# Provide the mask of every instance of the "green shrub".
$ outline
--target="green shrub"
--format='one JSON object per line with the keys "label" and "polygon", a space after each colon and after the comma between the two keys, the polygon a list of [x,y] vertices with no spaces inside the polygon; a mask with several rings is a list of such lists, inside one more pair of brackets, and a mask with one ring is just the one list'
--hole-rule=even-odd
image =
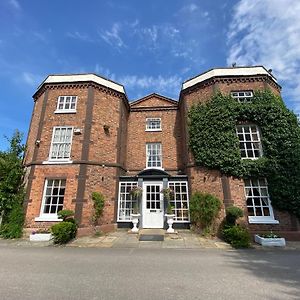
{"label": "green shrub", "polygon": [[201,228],[208,232],[210,231],[212,225],[218,214],[221,207],[221,201],[216,197],[212,195],[207,193],[195,192],[192,196],[190,202],[190,213],[191,221],[197,228]]}
{"label": "green shrub", "polygon": [[1,226],[0,231],[0,235],[4,238],[9,239],[18,238],[22,237],[23,232],[24,214],[22,205],[20,203],[16,203],[8,214],[3,225]]}
{"label": "green shrub", "polygon": [[93,192],[92,194],[92,198],[94,205],[93,203],[94,209],[94,213],[92,217],[93,224],[97,226],[98,220],[102,215],[104,210],[105,202],[104,196],[101,193],[97,192]]}
{"label": "green shrub", "polygon": [[243,217],[243,210],[241,208],[233,206],[229,206],[231,207],[226,208],[226,224],[232,226],[236,225],[236,222],[238,218]]}
{"label": "green shrub", "polygon": [[64,244],[75,238],[77,230],[77,225],[72,222],[66,221],[62,221],[64,222],[61,222],[52,226],[51,228],[51,232],[53,236],[53,240],[55,244]]}
{"label": "green shrub", "polygon": [[59,219],[63,219],[63,221],[70,220],[68,219],[73,219],[72,217],[74,216],[74,212],[72,210],[68,210],[64,209],[66,210],[62,210],[57,213],[57,215]]}
{"label": "green shrub", "polygon": [[223,229],[223,234],[224,240],[230,244],[235,248],[248,248],[250,247],[250,243],[251,237],[249,231],[245,228],[238,225],[236,225],[231,227]]}

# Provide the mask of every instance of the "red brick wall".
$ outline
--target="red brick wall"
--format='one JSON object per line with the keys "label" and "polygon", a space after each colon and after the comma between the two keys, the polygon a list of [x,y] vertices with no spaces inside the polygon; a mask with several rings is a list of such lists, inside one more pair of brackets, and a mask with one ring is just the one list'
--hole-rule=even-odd
{"label": "red brick wall", "polygon": [[104,196],[105,202],[105,206],[103,216],[99,221],[99,224],[110,224],[115,222],[115,211],[117,203],[117,179],[116,175],[117,169],[112,167],[90,166],[89,165],[87,173],[88,179],[86,184],[85,195],[86,202],[83,207],[82,222],[81,221],[82,226],[88,226],[92,224],[91,219],[94,211],[93,207],[92,194],[94,192],[100,192]]}
{"label": "red brick wall", "polygon": [[28,134],[27,141],[27,148],[24,159],[25,164],[32,161],[34,152],[37,135],[39,124],[42,107],[44,98],[44,94],[42,94],[42,95],[38,97],[34,103],[34,107],[33,108],[31,122]]}
{"label": "red brick wall", "polygon": [[[129,116],[128,125],[127,152],[127,161],[126,166],[128,170],[143,170],[146,166],[146,143],[155,142],[161,142],[162,146],[162,166],[167,171],[180,169],[182,165],[180,153],[181,145],[181,138],[180,117],[177,110],[160,110],[158,111],[132,111]],[[154,132],[156,131],[150,132],[145,131],[146,127],[146,118],[150,118],[155,117],[161,118],[162,131]]]}
{"label": "red brick wall", "polygon": [[28,207],[27,209],[25,227],[45,227],[50,222],[45,222],[44,224],[40,222],[35,222],[34,218],[39,216],[40,214],[43,193],[44,189],[45,179],[62,178],[66,178],[66,187],[64,201],[64,209],[68,209],[75,210],[75,205],[73,201],[76,197],[77,187],[77,176],[79,169],[79,165],[40,165],[36,166],[34,175],[35,179],[33,181],[29,199],[32,201],[28,203]]}
{"label": "red brick wall", "polygon": [[[124,151],[127,131],[128,106],[125,105],[123,99],[103,89],[94,88],[93,120],[91,129],[89,159],[92,163],[111,164],[119,164],[124,165],[126,156]],[[54,126],[71,126],[82,129],[82,134],[78,135],[73,134],[72,141],[71,160],[76,161],[81,160],[82,150],[82,143],[86,133],[85,123],[87,102],[88,98],[88,89],[87,85],[73,86],[57,85],[48,90],[48,99],[45,112],[41,137],[41,142],[38,148],[37,157],[37,161],[41,162],[48,160]],[[64,200],[64,208],[75,210],[75,202],[77,191],[79,168],[80,164],[74,164],[48,165],[37,165],[35,169],[33,182],[29,197],[30,201],[28,205],[26,219],[26,226],[31,227],[41,227],[53,225],[49,222],[35,222],[34,218],[39,216],[41,207],[44,184],[46,178],[66,178],[66,192]],[[106,198],[105,216],[102,221],[104,223],[112,223],[114,220],[114,213],[116,194],[116,189],[118,182],[117,177],[118,169],[115,165],[108,167],[96,166],[92,165],[88,167],[85,193],[83,211],[82,226],[87,226],[91,224],[92,207],[91,198],[91,193],[94,191],[102,192]],[[41,112],[44,97],[44,93],[38,97],[35,107],[31,126],[28,138],[28,148],[25,160],[25,164],[31,163]],[[75,114],[55,114],[58,96],[70,95],[77,96],[77,110]],[[105,132],[103,126],[109,125],[109,133]]]}

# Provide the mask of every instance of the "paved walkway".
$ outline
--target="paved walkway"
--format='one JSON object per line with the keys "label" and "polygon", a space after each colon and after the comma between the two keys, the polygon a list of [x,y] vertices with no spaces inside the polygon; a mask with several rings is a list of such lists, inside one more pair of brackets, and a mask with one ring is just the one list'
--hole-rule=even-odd
{"label": "paved walkway", "polygon": [[86,237],[78,238],[67,246],[76,247],[90,247],[113,248],[182,248],[202,248],[231,249],[231,247],[226,243],[217,238],[211,239],[207,239],[188,230],[181,230],[176,234],[166,234],[164,241],[138,241],[138,234],[134,234],[130,233],[126,230],[119,230],[100,237]]}
{"label": "paved walkway", "polygon": [[[189,230],[178,230],[177,234],[166,234],[164,241],[138,241],[138,234],[133,234],[124,229],[118,229],[117,231],[101,236],[90,236],[78,238],[65,246],[70,247],[116,248],[167,248],[190,249],[218,249],[231,250],[232,247],[218,238],[208,239],[210,238],[205,238]],[[20,247],[18,246],[32,247],[43,247],[52,246],[53,242],[30,242],[29,239],[24,239],[8,240],[0,239],[0,246],[13,246]],[[260,250],[280,249],[289,250],[300,250],[300,242],[287,242],[287,246],[283,248],[279,247],[263,247],[257,244],[253,244],[253,248]]]}

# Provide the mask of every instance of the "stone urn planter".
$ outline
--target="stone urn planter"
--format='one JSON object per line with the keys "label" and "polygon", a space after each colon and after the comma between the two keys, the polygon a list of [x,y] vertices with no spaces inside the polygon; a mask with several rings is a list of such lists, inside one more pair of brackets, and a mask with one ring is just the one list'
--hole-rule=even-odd
{"label": "stone urn planter", "polygon": [[273,246],[284,247],[286,244],[285,238],[277,237],[278,236],[270,237],[266,237],[256,234],[254,240],[255,238],[255,242],[263,246]]}
{"label": "stone urn planter", "polygon": [[131,216],[132,223],[133,225],[133,229],[132,227],[131,232],[136,233],[140,230],[139,229],[137,226],[139,222],[139,217],[142,215],[139,213],[132,213]]}
{"label": "stone urn planter", "polygon": [[30,238],[29,236],[30,241],[38,242],[42,242],[49,241],[53,238],[52,237],[51,233],[34,233],[30,234]]}
{"label": "stone urn planter", "polygon": [[175,231],[173,227],[171,226],[173,226],[175,214],[165,214],[165,215],[167,219],[167,223],[169,227],[168,226],[167,233],[174,233]]}

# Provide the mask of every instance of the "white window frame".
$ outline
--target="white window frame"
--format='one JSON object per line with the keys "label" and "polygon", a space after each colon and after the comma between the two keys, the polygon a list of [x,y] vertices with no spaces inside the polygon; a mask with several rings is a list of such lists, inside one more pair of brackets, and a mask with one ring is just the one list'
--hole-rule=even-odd
{"label": "white window frame", "polygon": [[[162,165],[163,165],[162,162],[163,164],[162,157],[162,143],[160,142],[148,142],[150,143],[146,143],[146,169],[153,169],[151,168],[163,170]],[[150,146],[151,145],[160,145],[160,153],[158,155],[160,158],[160,165],[162,166],[151,166],[149,165],[150,161],[149,162],[150,155],[148,155],[149,151],[148,150],[148,146]],[[156,165],[157,163],[159,161],[156,161]]]}
{"label": "white window frame", "polygon": [[[250,179],[245,179],[244,182],[244,193],[245,193],[247,212],[249,208],[253,208],[254,216],[249,216],[248,214],[248,219],[249,223],[258,224],[277,224],[280,222],[276,220],[275,221],[273,210],[270,199],[268,191],[268,187],[267,180],[264,178],[254,178]],[[268,216],[256,216],[256,212],[259,208],[260,209],[262,214],[263,214],[263,207],[267,207],[269,211],[270,215]],[[256,205],[255,204],[253,198],[259,199],[260,203],[260,206]],[[255,188],[257,192],[258,190],[260,195],[258,196],[253,195],[254,194],[253,189],[254,188]],[[248,198],[252,198],[252,205],[248,205]],[[247,194],[247,189],[251,190],[252,195],[249,196]],[[257,180],[258,184],[256,187],[253,183],[253,180]],[[263,198],[267,201],[267,205],[263,205]],[[247,181],[249,181],[251,185],[246,185]],[[265,195],[260,191],[265,190]],[[261,185],[261,183],[263,180],[265,184]]]}
{"label": "white window frame", "polygon": [[[119,183],[118,202],[118,208],[117,221],[120,222],[131,222],[131,217],[129,216],[130,217],[126,219],[126,203],[129,202],[131,203],[131,212],[133,212],[133,197],[128,193],[126,193],[126,189],[127,185],[129,185],[131,189],[138,186],[138,182],[136,181],[120,181]],[[125,184],[125,193],[122,193],[123,194],[127,195],[123,201],[122,202],[124,202],[124,208],[121,212],[121,189],[122,184]],[[121,218],[121,213],[123,211],[124,218]],[[130,199],[126,199],[127,196]],[[131,201],[126,201],[129,200]]]}
{"label": "white window frame", "polygon": [[[45,222],[50,221],[48,222],[58,221],[62,221],[62,219],[59,219],[57,215],[57,212],[55,213],[46,213],[44,212],[46,199],[46,194],[48,186],[48,182],[51,180],[56,181],[54,180],[59,180],[60,182],[59,187],[61,187],[61,181],[63,180],[65,181],[65,185],[64,188],[66,192],[66,182],[67,182],[66,178],[50,178],[45,180],[43,193],[41,206],[40,213],[39,217],[37,217],[36,216],[35,221],[40,221]],[[62,209],[64,208],[65,194],[66,194],[64,191],[64,197],[62,207],[63,205]],[[51,187],[53,191],[53,184]],[[55,206],[59,206],[57,201],[57,205]],[[51,194],[52,196],[52,191]],[[58,194],[59,196],[59,191]],[[56,210],[57,211],[57,207]]]}
{"label": "white window frame", "polygon": [[251,103],[252,101],[253,95],[253,91],[249,90],[242,90],[238,91],[232,91],[231,93],[231,97],[237,100],[238,102],[243,103]]}
{"label": "white window frame", "polygon": [[[154,118],[146,118],[146,130],[144,131],[150,131],[148,132],[155,131],[162,131],[161,118],[157,118],[153,117]],[[159,127],[155,128],[150,127],[150,122],[152,121],[159,121]]]}
{"label": "white window frame", "polygon": [[[248,159],[255,160],[263,156],[263,152],[262,147],[260,130],[258,126],[256,124],[252,124],[246,123],[248,124],[240,124],[236,125],[236,133],[239,140],[239,147],[242,160],[243,159]],[[259,150],[259,156],[255,156],[251,157],[248,156],[248,151],[252,151],[253,156],[255,154],[255,150]],[[240,147],[240,143],[243,143],[244,147],[245,155],[247,156],[242,156],[242,151]],[[246,148],[246,143],[251,143],[251,149]],[[250,139],[248,142],[246,139],[246,134],[250,134]],[[257,141],[253,139],[253,134],[257,134]],[[245,132],[245,127],[249,127],[249,133]],[[250,127],[255,127],[256,129],[256,133],[252,132],[252,128]],[[242,133],[238,132],[238,128],[242,128]],[[240,135],[242,135],[244,140],[240,140]],[[258,144],[258,149],[255,149],[255,144]]]}
{"label": "white window frame", "polygon": [[[68,95],[64,96],[59,96],[57,102],[57,107],[55,111],[55,113],[76,113],[77,108],[77,104],[78,98],[79,97],[71,95]],[[70,100],[70,107],[71,107],[72,101],[74,97],[75,99],[75,108],[71,108],[65,108],[66,104],[66,101],[69,96]],[[59,108],[60,104],[61,104],[60,102],[61,98],[63,101],[63,108]]]}
{"label": "white window frame", "polygon": [[[186,188],[187,204],[187,208],[176,208],[176,204],[173,212],[175,213],[174,222],[179,223],[188,223],[190,222],[189,203],[189,197],[188,182],[186,181],[169,181],[168,184],[168,188],[173,188],[169,186],[176,183],[185,184]],[[177,217],[177,209],[178,211],[182,210],[187,211],[188,217],[188,219],[186,220],[179,220]],[[182,196],[180,197],[181,199],[176,201],[176,191],[174,191],[174,197],[175,199],[170,199],[170,201],[171,205],[176,203],[177,202],[183,203],[182,198]],[[179,194],[181,194],[180,192]],[[180,188],[181,190],[181,187]]]}
{"label": "white window frame", "polygon": [[[48,161],[53,162],[70,162],[71,153],[72,149],[73,133],[74,127],[72,126],[57,126],[53,127],[51,143],[49,155]],[[56,129],[63,129],[61,128],[71,129],[71,133],[70,146],[69,156],[68,157],[60,158],[52,158],[52,152],[54,144],[54,134]]]}

